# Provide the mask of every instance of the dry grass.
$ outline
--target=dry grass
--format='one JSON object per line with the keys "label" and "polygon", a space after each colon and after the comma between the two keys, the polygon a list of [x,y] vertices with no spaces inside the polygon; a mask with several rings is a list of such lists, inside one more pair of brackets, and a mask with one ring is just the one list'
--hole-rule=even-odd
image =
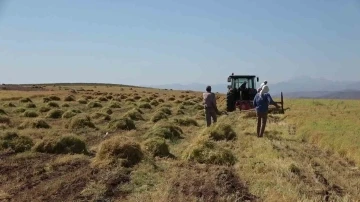
{"label": "dry grass", "polygon": [[[25,201],[31,198],[36,201],[214,201],[355,201],[360,198],[359,164],[360,160],[359,118],[360,108],[360,101],[324,100],[285,100],[285,105],[290,108],[285,115],[269,115],[265,138],[257,138],[255,133],[256,115],[252,112],[234,112],[218,117],[218,123],[206,129],[203,108],[201,104],[201,92],[181,91],[112,86],[85,86],[45,86],[44,90],[32,91],[0,91],[0,181],[0,196],[15,201]],[[226,105],[224,95],[217,94],[220,109],[224,109]]]}

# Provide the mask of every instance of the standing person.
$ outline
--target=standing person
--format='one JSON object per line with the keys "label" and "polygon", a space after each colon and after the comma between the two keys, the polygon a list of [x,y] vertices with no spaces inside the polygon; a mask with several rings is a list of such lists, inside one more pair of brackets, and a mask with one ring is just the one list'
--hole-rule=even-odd
{"label": "standing person", "polygon": [[240,89],[245,90],[243,89],[247,89],[246,88],[247,81],[244,81],[242,85],[241,84]]}
{"label": "standing person", "polygon": [[257,115],[257,136],[259,137],[263,137],[267,121],[268,111],[268,106],[271,104],[277,107],[278,108],[279,106],[273,100],[271,96],[268,92],[269,92],[269,89],[267,85],[264,85],[256,95],[253,101],[253,105],[255,106]]}
{"label": "standing person", "polygon": [[203,102],[205,111],[205,115],[207,126],[208,128],[211,124],[211,118],[215,124],[217,121],[217,114],[218,110],[217,107],[216,98],[215,94],[211,92],[211,86],[207,86],[206,88],[206,92],[204,93],[203,94]]}

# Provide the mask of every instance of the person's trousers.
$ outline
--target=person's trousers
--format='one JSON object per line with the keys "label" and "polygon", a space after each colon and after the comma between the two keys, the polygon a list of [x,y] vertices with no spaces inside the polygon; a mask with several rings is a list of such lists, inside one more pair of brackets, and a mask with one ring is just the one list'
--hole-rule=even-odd
{"label": "person's trousers", "polygon": [[268,113],[266,112],[257,112],[257,136],[259,137],[263,137],[263,136],[265,129],[266,126]]}
{"label": "person's trousers", "polygon": [[211,118],[215,124],[217,121],[217,117],[216,110],[211,108],[206,108],[205,111],[205,117],[207,126],[208,128],[211,124]]}

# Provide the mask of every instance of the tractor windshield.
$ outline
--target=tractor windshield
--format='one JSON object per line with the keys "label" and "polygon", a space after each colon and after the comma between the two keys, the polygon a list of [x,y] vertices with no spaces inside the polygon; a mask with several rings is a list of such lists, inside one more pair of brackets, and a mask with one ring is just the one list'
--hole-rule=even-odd
{"label": "tractor windshield", "polygon": [[245,81],[247,82],[245,87],[248,88],[254,88],[253,84],[253,80],[250,78],[251,79],[247,78],[234,78],[232,81],[232,87],[235,88],[239,88]]}

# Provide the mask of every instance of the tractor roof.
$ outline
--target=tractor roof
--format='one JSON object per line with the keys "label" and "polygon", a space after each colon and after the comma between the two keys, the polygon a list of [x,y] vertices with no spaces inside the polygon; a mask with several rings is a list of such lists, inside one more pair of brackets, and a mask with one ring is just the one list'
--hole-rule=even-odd
{"label": "tractor roof", "polygon": [[230,77],[235,78],[254,78],[257,76],[253,75],[230,75]]}

